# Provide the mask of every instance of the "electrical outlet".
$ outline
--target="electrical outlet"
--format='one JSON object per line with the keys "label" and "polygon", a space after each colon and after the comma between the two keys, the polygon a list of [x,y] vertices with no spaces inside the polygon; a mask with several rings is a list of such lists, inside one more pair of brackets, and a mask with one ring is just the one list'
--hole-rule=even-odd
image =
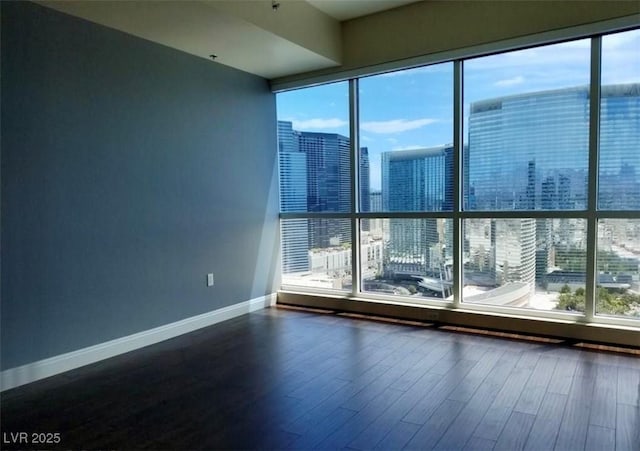
{"label": "electrical outlet", "polygon": [[207,286],[210,287],[214,286],[214,274],[212,273],[208,273],[207,276]]}

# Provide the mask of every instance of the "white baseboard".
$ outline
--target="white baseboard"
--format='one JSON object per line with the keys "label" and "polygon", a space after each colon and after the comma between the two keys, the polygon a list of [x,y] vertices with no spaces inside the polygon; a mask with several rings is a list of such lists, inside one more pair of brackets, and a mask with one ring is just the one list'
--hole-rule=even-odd
{"label": "white baseboard", "polygon": [[60,355],[5,370],[0,373],[0,391],[4,391],[48,377],[156,343],[254,311],[275,305],[277,294],[273,293],[246,301],[152,329]]}

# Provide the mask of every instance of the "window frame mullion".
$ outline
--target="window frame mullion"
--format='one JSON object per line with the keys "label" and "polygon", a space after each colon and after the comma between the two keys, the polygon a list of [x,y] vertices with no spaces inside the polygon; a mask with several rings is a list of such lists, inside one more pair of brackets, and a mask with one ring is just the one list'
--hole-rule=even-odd
{"label": "window frame mullion", "polygon": [[463,137],[463,60],[454,60],[453,88],[454,90],[453,97],[453,124],[454,128],[453,145],[454,158],[453,191],[453,300],[453,308],[459,308],[462,301],[463,277],[463,226],[462,221],[463,197],[463,173],[462,167]]}
{"label": "window frame mullion", "polygon": [[601,64],[602,36],[591,37],[591,57],[589,121],[589,158],[587,218],[587,241],[585,301],[585,322],[594,322],[596,310],[595,308],[597,293],[597,243],[598,221],[597,209],[598,193],[599,147],[600,117]]}
{"label": "window frame mullion", "polygon": [[359,112],[358,89],[358,78],[349,79],[349,115],[350,137],[350,183],[351,205],[350,213],[351,235],[352,244],[351,247],[352,254],[351,263],[351,267],[352,288],[351,295],[355,297],[359,296],[361,291],[360,238],[360,221],[358,214],[360,207],[360,186],[359,171],[360,167],[359,136]]}

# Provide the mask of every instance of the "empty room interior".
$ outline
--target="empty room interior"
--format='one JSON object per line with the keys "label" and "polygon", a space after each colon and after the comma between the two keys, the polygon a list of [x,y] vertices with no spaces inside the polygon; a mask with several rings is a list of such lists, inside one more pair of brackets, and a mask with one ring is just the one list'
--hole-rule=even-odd
{"label": "empty room interior", "polygon": [[0,408],[1,449],[237,449],[640,450],[640,5],[639,1],[327,0],[48,1],[1,1],[0,120],[1,193]]}

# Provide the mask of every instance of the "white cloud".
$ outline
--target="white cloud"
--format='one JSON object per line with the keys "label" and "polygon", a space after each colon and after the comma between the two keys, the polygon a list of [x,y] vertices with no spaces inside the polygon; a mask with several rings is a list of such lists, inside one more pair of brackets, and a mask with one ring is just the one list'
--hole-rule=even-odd
{"label": "white cloud", "polygon": [[589,39],[580,41],[576,41],[503,53],[470,60],[465,63],[465,72],[478,70],[503,71],[511,69],[521,71],[525,68],[537,68],[553,73],[559,67],[572,67],[576,69],[589,68],[590,51],[589,46]]}
{"label": "white cloud", "polygon": [[437,122],[437,119],[424,118],[413,120],[397,119],[386,121],[370,121],[361,123],[360,128],[368,132],[380,134],[397,133],[417,129],[436,122]]}
{"label": "white cloud", "polygon": [[513,86],[516,85],[521,84],[525,81],[524,77],[519,75],[515,77],[507,79],[500,80],[494,83],[494,86],[501,87]]}
{"label": "white cloud", "polygon": [[330,129],[334,129],[342,127],[348,125],[348,121],[343,120],[338,118],[314,118],[312,119],[302,120],[291,119],[293,129],[301,131],[314,130]]}

